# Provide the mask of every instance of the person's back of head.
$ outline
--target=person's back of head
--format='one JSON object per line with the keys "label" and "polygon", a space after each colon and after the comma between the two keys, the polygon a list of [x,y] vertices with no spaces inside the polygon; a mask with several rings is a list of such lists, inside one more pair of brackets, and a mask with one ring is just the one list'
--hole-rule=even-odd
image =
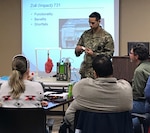
{"label": "person's back of head", "polygon": [[149,56],[149,52],[147,46],[146,48],[145,44],[141,43],[138,43],[134,44],[132,48],[133,50],[134,55],[138,55],[138,59],[142,61],[143,60],[147,60]]}
{"label": "person's back of head", "polygon": [[13,57],[12,62],[12,72],[9,79],[9,86],[11,87],[11,91],[10,92],[11,96],[15,99],[18,99],[21,93],[23,93],[25,90],[25,86],[23,80],[23,79],[25,75],[25,73],[27,73],[29,69],[29,61],[22,55],[17,55]]}
{"label": "person's back of head", "polygon": [[101,19],[101,15],[97,12],[94,12],[90,14],[89,17],[92,18],[96,18],[97,21]]}
{"label": "person's back of head", "polygon": [[113,68],[111,59],[105,55],[99,55],[95,57],[92,63],[92,66],[95,72],[96,72],[96,76],[99,77],[109,77],[113,75]]}

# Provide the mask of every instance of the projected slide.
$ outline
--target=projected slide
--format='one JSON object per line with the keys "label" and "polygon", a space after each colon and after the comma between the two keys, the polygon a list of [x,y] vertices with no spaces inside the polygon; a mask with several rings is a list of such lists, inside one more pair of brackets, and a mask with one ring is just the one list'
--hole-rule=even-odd
{"label": "projected slide", "polygon": [[[70,48],[74,49],[75,48],[78,41],[82,33],[87,29],[89,29],[88,19],[86,18],[87,19],[81,18],[83,19],[60,19],[59,22],[59,46],[64,49],[66,48]],[[104,29],[104,19],[101,19],[101,24]]]}
{"label": "projected slide", "polygon": [[[90,14],[95,11],[100,13],[102,18],[101,23],[102,27],[107,31],[112,34],[115,41],[118,31],[115,31],[115,26],[119,25],[115,19],[116,15],[120,16],[114,12],[118,8],[118,3],[115,7],[114,3],[119,0],[77,0],[73,1],[69,0],[22,0],[22,53],[30,60],[31,64],[31,71],[36,71],[37,68],[39,72],[45,70],[45,63],[47,60],[47,54],[49,51],[49,55],[53,62],[53,67],[52,71],[56,71],[56,63],[62,60],[69,59],[71,63],[71,67],[74,68],[79,69],[81,63],[83,59],[83,55],[76,57],[74,53],[74,49],[82,33],[86,30],[90,28],[89,26],[88,19]],[[119,54],[118,53],[118,45],[119,44],[115,43],[115,55]]]}

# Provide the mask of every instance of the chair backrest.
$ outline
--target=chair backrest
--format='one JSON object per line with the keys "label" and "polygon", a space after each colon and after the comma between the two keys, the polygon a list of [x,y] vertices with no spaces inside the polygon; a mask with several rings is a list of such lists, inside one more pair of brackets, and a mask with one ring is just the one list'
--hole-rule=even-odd
{"label": "chair backrest", "polygon": [[45,133],[46,131],[46,115],[43,108],[0,108],[0,133]]}
{"label": "chair backrest", "polygon": [[132,120],[131,115],[129,111],[124,112],[112,113],[102,113],[96,112],[80,111],[80,113],[77,112],[78,118],[78,120],[76,117],[76,128],[74,129],[78,129],[75,131],[79,132],[78,128],[79,129],[83,132],[80,133],[133,133],[133,131]]}
{"label": "chair backrest", "polygon": [[[141,131],[141,133],[150,133],[150,114],[148,113],[143,114],[137,113],[132,113],[132,117],[136,119],[138,118],[139,122],[139,124],[138,126],[136,121],[135,124],[136,122],[135,126],[136,125],[134,128],[135,132],[139,131],[140,129]],[[133,121],[133,125],[134,127],[134,123]]]}

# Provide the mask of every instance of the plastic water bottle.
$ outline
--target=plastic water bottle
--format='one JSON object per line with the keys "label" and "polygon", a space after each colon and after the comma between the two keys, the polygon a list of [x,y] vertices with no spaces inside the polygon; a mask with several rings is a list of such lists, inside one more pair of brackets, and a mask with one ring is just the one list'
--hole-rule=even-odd
{"label": "plastic water bottle", "polygon": [[71,99],[72,97],[72,92],[73,84],[70,83],[68,87],[68,99]]}

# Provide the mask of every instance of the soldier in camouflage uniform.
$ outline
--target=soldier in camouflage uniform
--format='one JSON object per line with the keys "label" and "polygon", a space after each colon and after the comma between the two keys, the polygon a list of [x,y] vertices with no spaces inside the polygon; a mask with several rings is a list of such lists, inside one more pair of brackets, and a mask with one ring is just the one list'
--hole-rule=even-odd
{"label": "soldier in camouflage uniform", "polygon": [[104,54],[110,57],[110,59],[113,55],[114,51],[114,42],[112,36],[100,26],[100,22],[101,18],[100,14],[96,12],[93,12],[93,13],[89,15],[89,24],[91,28],[91,29],[85,31],[81,36],[75,49],[75,53],[77,57],[81,55],[84,51],[85,52],[84,59],[81,65],[80,70],[81,78],[84,78],[89,77],[94,78],[94,72],[92,66],[92,62],[94,57],[101,54]]}

